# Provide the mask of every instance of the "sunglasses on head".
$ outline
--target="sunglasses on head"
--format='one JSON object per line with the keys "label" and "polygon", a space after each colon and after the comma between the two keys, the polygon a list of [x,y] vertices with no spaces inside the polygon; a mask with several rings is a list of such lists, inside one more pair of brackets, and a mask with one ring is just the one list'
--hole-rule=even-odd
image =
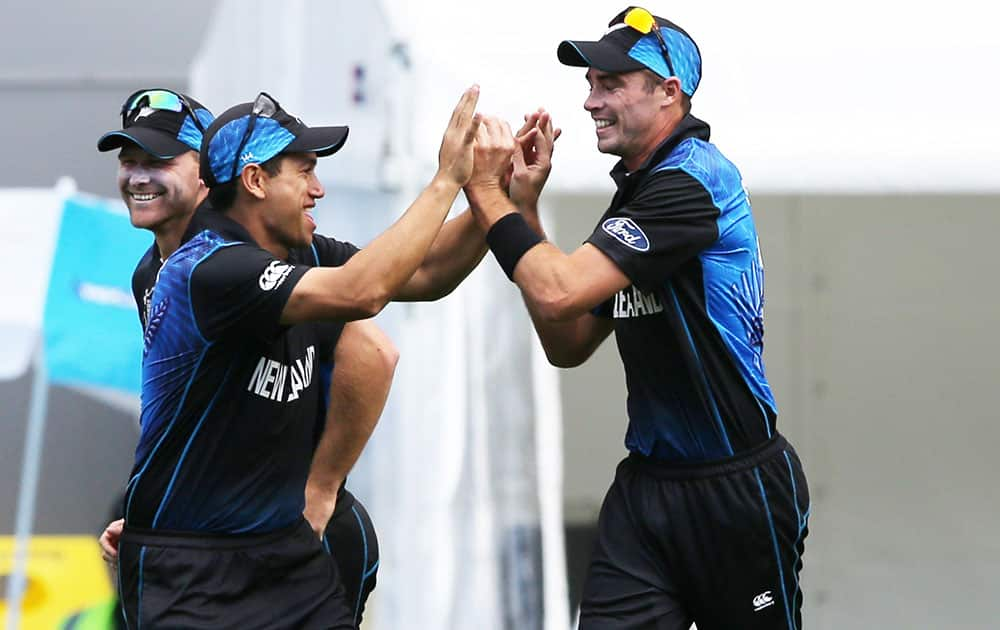
{"label": "sunglasses on head", "polygon": [[624,17],[624,23],[645,36],[652,32],[655,36],[660,46],[661,52],[671,76],[676,76],[672,63],[667,45],[661,33],[655,18],[649,11],[643,8],[637,7],[628,11]]}
{"label": "sunglasses on head", "polygon": [[253,132],[257,118],[271,118],[275,115],[279,108],[278,103],[265,92],[261,92],[254,101],[251,112],[249,121],[234,157],[233,165],[230,180],[235,179],[240,165],[242,152]]}
{"label": "sunglasses on head", "polygon": [[195,112],[194,108],[186,98],[182,95],[166,89],[154,89],[152,90],[139,90],[126,99],[121,109],[122,122],[123,128],[127,126],[128,121],[133,118],[136,112],[144,108],[149,108],[155,110],[171,111],[179,113],[185,111],[189,114],[196,128],[204,135],[205,129]]}

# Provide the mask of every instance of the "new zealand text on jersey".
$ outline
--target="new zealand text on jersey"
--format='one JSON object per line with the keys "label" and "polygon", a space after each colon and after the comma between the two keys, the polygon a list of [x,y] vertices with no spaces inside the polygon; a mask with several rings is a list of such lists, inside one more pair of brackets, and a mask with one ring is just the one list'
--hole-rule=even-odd
{"label": "new zealand text on jersey", "polygon": [[633,286],[620,291],[615,295],[613,305],[613,317],[617,319],[637,317],[663,312],[664,308],[659,296],[654,293],[643,293]]}
{"label": "new zealand text on jersey", "polygon": [[311,344],[306,349],[304,362],[301,358],[295,360],[290,366],[265,357],[261,357],[251,377],[247,390],[265,398],[280,402],[289,402],[297,400],[300,392],[310,386],[312,381],[315,349]]}

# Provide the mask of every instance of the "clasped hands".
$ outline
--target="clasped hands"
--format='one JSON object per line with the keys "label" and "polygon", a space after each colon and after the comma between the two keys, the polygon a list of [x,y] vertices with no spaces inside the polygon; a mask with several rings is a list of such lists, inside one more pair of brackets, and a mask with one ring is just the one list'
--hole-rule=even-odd
{"label": "clasped hands", "polygon": [[520,211],[527,214],[537,213],[537,201],[551,170],[554,143],[561,133],[560,129],[554,127],[549,113],[541,108],[536,111],[525,115],[522,126],[515,135],[507,122],[497,117],[483,116],[475,138],[473,172],[464,189],[478,220],[483,223],[481,206],[475,200],[485,194],[505,193]]}

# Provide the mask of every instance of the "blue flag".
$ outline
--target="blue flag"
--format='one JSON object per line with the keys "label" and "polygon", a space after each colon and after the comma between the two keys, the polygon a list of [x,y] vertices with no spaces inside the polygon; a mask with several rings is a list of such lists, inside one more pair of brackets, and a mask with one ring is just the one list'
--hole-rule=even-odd
{"label": "blue flag", "polygon": [[131,272],[151,241],[149,233],[134,228],[119,204],[97,199],[69,198],[65,203],[55,248],[43,322],[47,368],[51,382],[79,386],[111,388],[138,395],[140,391],[142,334],[131,290]]}

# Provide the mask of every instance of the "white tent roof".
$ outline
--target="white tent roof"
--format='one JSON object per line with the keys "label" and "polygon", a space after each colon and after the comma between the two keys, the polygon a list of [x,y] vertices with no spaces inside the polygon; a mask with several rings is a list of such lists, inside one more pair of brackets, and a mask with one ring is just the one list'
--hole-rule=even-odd
{"label": "white tent roof", "polygon": [[[852,0],[818,5],[787,0],[652,4],[647,7],[683,26],[697,41],[703,54],[703,77],[692,112],[712,124],[714,141],[739,167],[753,192],[1000,192],[1000,125],[994,111],[1000,88],[990,77],[1000,53],[993,22],[968,0],[956,0],[945,5],[897,0]],[[290,110],[312,124],[349,123],[353,129],[346,149],[331,163],[320,162],[330,182],[372,188],[398,176],[392,157],[410,152],[419,162],[418,182],[433,168],[441,131],[460,92],[473,82],[482,85],[481,111],[505,116],[515,126],[526,111],[544,105],[563,129],[549,190],[567,192],[606,191],[612,187],[607,174],[616,158],[598,153],[590,117],[581,107],[587,92],[582,70],[560,65],[554,51],[562,38],[597,39],[620,5],[602,0],[505,1],[467,0],[461,4],[391,0],[361,5],[290,0],[273,17],[268,3],[245,3],[243,12],[231,12],[221,2],[195,69],[192,92],[218,112],[234,102],[251,100],[258,88],[270,91]],[[409,73],[400,61],[409,58]]]}
{"label": "white tent roof", "polygon": [[[991,78],[1000,50],[994,23],[968,0],[934,4],[896,0],[848,0],[820,5],[783,0],[755,2],[648,3],[647,8],[682,25],[695,39],[702,50],[704,73],[692,112],[713,125],[713,141],[740,167],[749,188],[756,192],[999,191],[1000,129],[995,110],[1000,88]],[[406,0],[385,0],[386,13],[410,49],[416,75],[414,98],[418,156],[432,156],[448,113],[463,87],[476,81],[482,85],[481,110],[519,121],[521,113],[543,104],[564,130],[549,188],[566,191],[610,189],[607,173],[615,159],[597,153],[590,116],[581,108],[587,89],[581,70],[559,65],[554,52],[561,39],[597,39],[612,16],[627,5],[595,0],[541,2],[520,0],[417,3]]]}

